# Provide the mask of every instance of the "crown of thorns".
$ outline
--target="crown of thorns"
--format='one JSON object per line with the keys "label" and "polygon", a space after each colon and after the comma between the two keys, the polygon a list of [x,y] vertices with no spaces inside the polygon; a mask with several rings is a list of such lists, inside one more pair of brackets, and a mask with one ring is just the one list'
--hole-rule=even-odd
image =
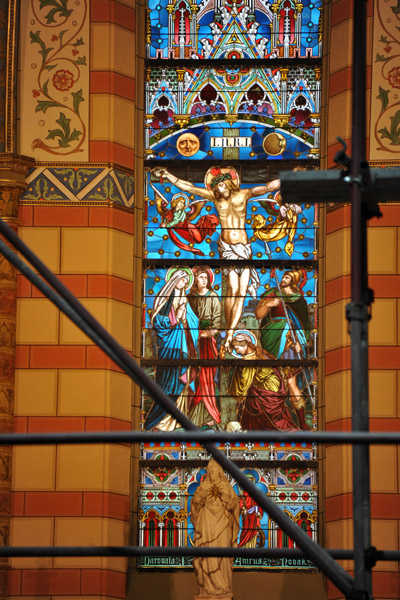
{"label": "crown of thorns", "polygon": [[232,180],[232,177],[230,173],[225,173],[214,177],[211,181],[210,183],[210,187],[213,188],[217,186],[220,182],[227,180]]}

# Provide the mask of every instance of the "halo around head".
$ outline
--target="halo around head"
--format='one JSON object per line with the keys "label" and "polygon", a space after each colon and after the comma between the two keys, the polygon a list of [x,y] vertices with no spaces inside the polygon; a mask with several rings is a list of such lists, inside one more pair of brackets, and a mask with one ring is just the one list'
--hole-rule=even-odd
{"label": "halo around head", "polygon": [[251,343],[253,343],[256,347],[257,343],[257,339],[254,333],[251,332],[247,330],[236,330],[234,334],[233,335],[233,339],[234,339],[240,335],[241,336],[245,336],[249,338],[250,338]]}
{"label": "halo around head", "polygon": [[213,286],[215,279],[215,275],[211,268],[204,266],[201,265],[193,268],[193,274],[196,275],[196,272],[201,269],[207,271],[210,281],[210,285]]}
{"label": "halo around head", "polygon": [[184,203],[185,206],[183,207],[187,208],[189,201],[188,196],[185,194],[181,192],[178,193],[173,195],[173,196],[170,203],[172,204],[172,202],[176,199],[183,199]]}
{"label": "halo around head", "polygon": [[[257,339],[254,333],[251,332],[247,330],[237,330],[233,335],[232,343],[238,336],[244,336],[242,337],[247,339],[246,340],[250,342],[256,347],[257,345]],[[232,356],[235,358],[243,358],[236,351],[234,347],[232,349]]]}
{"label": "halo around head", "polygon": [[206,173],[204,182],[207,189],[213,190],[217,184],[222,181],[231,180],[238,188],[240,185],[240,178],[238,172],[232,167],[211,167]]}
{"label": "halo around head", "polygon": [[187,288],[188,289],[192,287],[194,279],[194,276],[192,271],[189,267],[183,266],[176,267],[174,266],[175,267],[170,267],[167,272],[165,277],[165,281],[168,282],[176,271],[181,271],[185,272],[188,276],[189,280]]}

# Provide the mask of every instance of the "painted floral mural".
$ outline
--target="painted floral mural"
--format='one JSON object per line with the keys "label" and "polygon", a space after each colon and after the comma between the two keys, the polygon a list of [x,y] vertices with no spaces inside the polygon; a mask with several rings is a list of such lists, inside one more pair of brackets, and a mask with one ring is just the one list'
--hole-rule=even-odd
{"label": "painted floral mural", "polygon": [[[374,59],[372,93],[372,101],[378,100],[375,110],[376,118],[372,120],[373,128],[373,138],[375,143],[371,149],[372,152],[377,151],[376,158],[384,158],[399,152],[400,140],[400,14],[400,0],[391,0],[387,2],[376,1],[375,8],[376,13],[374,39]],[[382,153],[388,153],[385,157]]]}
{"label": "painted floral mural", "polygon": [[88,0],[31,0],[24,5],[24,11],[28,11],[24,20],[28,25],[24,45],[23,60],[29,61],[28,70],[28,79],[32,84],[28,94],[24,94],[23,104],[28,102],[27,96],[31,98],[30,112],[34,118],[28,129],[29,141],[23,132],[24,141],[36,158],[50,159],[50,155],[72,159],[84,160],[87,149],[88,89],[88,58],[87,54],[88,28]]}

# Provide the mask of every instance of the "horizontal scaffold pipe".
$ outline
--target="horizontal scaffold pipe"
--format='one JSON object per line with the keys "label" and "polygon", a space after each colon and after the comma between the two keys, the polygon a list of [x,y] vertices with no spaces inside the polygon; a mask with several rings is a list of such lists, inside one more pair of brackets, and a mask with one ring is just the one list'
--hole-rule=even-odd
{"label": "horizontal scaffold pipe", "polygon": [[32,445],[114,443],[174,442],[180,444],[195,442],[202,444],[206,443],[219,444],[229,444],[255,442],[268,444],[285,442],[327,444],[396,444],[400,443],[400,433],[388,432],[305,432],[263,432],[257,431],[233,433],[214,431],[195,431],[155,432],[146,431],[84,432],[16,434],[0,434],[0,445]]}
{"label": "horizontal scaffold pipe", "polygon": [[[102,547],[88,546],[35,546],[23,547],[15,546],[13,547],[0,547],[0,557],[50,557],[73,556],[77,557],[94,556],[158,557],[183,556],[193,557],[200,556],[213,556],[249,558],[283,558],[295,560],[306,559],[304,552],[296,548],[254,548],[208,547],[153,547],[131,546],[106,546]],[[354,551],[349,549],[324,549],[333,558],[353,560]],[[381,551],[377,550],[375,555],[376,561],[387,561],[400,560],[400,551]]]}
{"label": "horizontal scaffold pipe", "polygon": [[[0,218],[0,232],[9,242],[39,273],[43,280],[0,239],[0,252],[87,335],[129,376],[171,415],[176,419],[185,430],[198,431],[197,427],[182,413],[160,387],[145,372],[74,296],[10,228]],[[201,443],[207,451],[236,481],[253,499],[303,551],[306,558],[313,562],[345,595],[349,596],[354,588],[354,579],[317,543],[312,541],[306,533],[295,523],[266,495],[253,484],[245,474],[222,452],[210,441],[206,441]]]}

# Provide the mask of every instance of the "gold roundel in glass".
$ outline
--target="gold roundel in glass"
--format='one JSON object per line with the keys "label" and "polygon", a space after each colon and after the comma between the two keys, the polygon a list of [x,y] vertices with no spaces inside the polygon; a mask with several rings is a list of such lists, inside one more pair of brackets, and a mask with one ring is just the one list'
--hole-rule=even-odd
{"label": "gold roundel in glass", "polygon": [[283,135],[277,132],[271,132],[264,138],[263,143],[263,147],[266,153],[272,156],[276,156],[282,154],[286,147],[286,140]]}
{"label": "gold roundel in glass", "polygon": [[189,132],[185,132],[178,138],[177,143],[177,149],[179,153],[183,156],[189,157],[195,155],[198,151],[200,147],[200,142],[196,135]]}

